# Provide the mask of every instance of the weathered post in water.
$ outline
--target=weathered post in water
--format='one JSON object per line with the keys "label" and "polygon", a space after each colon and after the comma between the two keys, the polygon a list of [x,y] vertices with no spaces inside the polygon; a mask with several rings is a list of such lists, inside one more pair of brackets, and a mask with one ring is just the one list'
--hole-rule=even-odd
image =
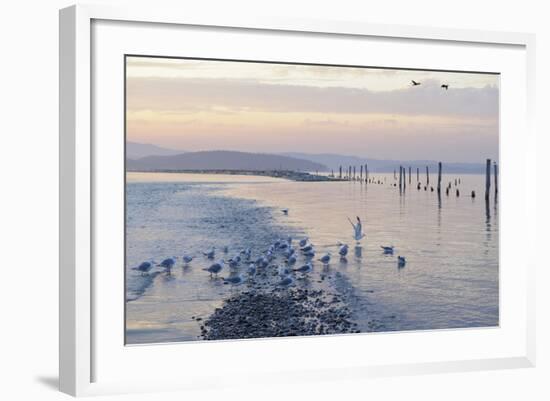
{"label": "weathered post in water", "polygon": [[342,179],[342,167],[340,164],[339,169],[339,179]]}
{"label": "weathered post in water", "polygon": [[491,159],[487,159],[486,162],[486,175],[485,194],[485,200],[488,201],[489,199],[490,184],[491,166]]}
{"label": "weathered post in water", "polygon": [[399,189],[401,192],[402,188],[402,166],[399,167],[400,172],[399,177]]}
{"label": "weathered post in water", "polygon": [[429,185],[429,168],[430,167],[426,166],[426,178],[427,180],[426,184]]}
{"label": "weathered post in water", "polygon": [[362,183],[363,173],[363,165],[361,165],[360,168],[360,180]]}
{"label": "weathered post in water", "polygon": [[394,180],[396,180],[396,171],[394,168]]}
{"label": "weathered post in water", "polygon": [[411,184],[411,166],[409,166],[409,184]]}
{"label": "weathered post in water", "polygon": [[417,182],[419,182],[419,169],[417,166]]}
{"label": "weathered post in water", "polygon": [[365,164],[365,182],[367,182],[369,178],[368,164]]}
{"label": "weathered post in water", "polygon": [[439,196],[441,192],[441,187],[442,169],[442,164],[440,161],[438,164],[438,175],[437,192]]}
{"label": "weathered post in water", "polygon": [[405,167],[402,168],[403,174],[403,190],[407,189],[406,188],[406,171]]}
{"label": "weathered post in water", "polygon": [[498,193],[498,167],[495,161],[494,166],[494,176],[495,194],[495,200],[496,200]]}
{"label": "weathered post in water", "polygon": [[353,180],[357,179],[356,178],[356,168],[357,167],[353,166]]}

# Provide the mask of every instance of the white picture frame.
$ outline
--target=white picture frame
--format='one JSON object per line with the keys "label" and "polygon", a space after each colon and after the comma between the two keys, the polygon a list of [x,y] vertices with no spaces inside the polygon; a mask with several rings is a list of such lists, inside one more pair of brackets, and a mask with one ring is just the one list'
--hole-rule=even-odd
{"label": "white picture frame", "polygon": [[[326,21],[261,18],[230,19],[213,15],[194,15],[183,10],[166,10],[155,8],[113,8],[106,6],[79,5],[60,10],[60,365],[60,390],[74,396],[139,391],[151,391],[171,389],[206,388],[209,384],[200,368],[187,370],[184,381],[169,375],[165,378],[150,377],[149,381],[131,379],[132,372],[99,380],[97,358],[104,361],[114,356],[107,355],[104,337],[97,336],[96,325],[102,318],[101,309],[94,306],[94,291],[103,281],[94,274],[94,234],[98,231],[95,198],[98,148],[93,136],[94,112],[92,77],[95,66],[94,52],[101,41],[93,42],[93,25],[99,21],[118,22],[201,27],[205,29],[227,29],[290,35],[306,34],[338,37],[344,41],[359,38],[382,38],[387,41],[411,40],[459,47],[493,46],[513,49],[510,56],[517,61],[518,71],[525,72],[524,80],[515,80],[516,89],[524,95],[515,100],[525,107],[511,126],[522,130],[515,137],[505,130],[508,148],[520,141],[523,145],[515,148],[520,155],[520,165],[515,174],[503,167],[502,176],[528,184],[535,182],[535,137],[531,126],[534,107],[534,34],[494,32],[403,26],[376,25],[358,21]],[[370,376],[410,374],[535,366],[534,275],[536,260],[528,255],[522,259],[521,276],[512,278],[502,291],[516,292],[515,297],[521,300],[519,310],[514,312],[520,321],[510,326],[511,336],[497,338],[496,331],[506,332],[507,326],[492,331],[474,330],[451,331],[435,334],[444,342],[468,337],[468,341],[501,341],[494,350],[474,351],[462,358],[419,360],[412,354],[406,359],[384,358],[383,352],[374,362],[362,362],[360,353],[338,362],[334,367],[297,363],[294,370],[285,371],[283,361],[276,361],[271,367],[256,366],[254,372],[245,366],[238,367],[236,374],[251,373],[260,383],[275,374],[283,380],[292,380],[298,370],[301,379],[314,380],[343,377],[359,379]],[[265,352],[267,347],[279,353],[290,352],[296,340],[285,339],[196,344],[185,349],[191,363],[201,353],[215,352],[234,357],[245,352],[256,354]],[[536,215],[533,190],[514,193],[504,179],[501,188],[502,204],[506,211],[506,203],[515,207],[517,216],[509,214],[511,223],[522,229],[525,244],[533,247]],[[399,344],[401,334],[378,334],[374,336],[355,336],[346,338],[349,347],[362,347],[365,341],[382,343],[386,337]],[[341,346],[342,340],[335,335],[321,340],[299,340],[301,352],[312,353],[322,340],[329,349]],[[167,349],[173,345],[149,346],[149,353],[156,353],[155,363],[168,358]],[[408,343],[422,345],[427,332],[406,333]],[[218,381],[218,385],[231,385],[229,376]],[[144,352],[146,347],[140,347],[131,353]],[[503,89],[503,98],[510,93]],[[501,308],[509,304],[501,302]]]}

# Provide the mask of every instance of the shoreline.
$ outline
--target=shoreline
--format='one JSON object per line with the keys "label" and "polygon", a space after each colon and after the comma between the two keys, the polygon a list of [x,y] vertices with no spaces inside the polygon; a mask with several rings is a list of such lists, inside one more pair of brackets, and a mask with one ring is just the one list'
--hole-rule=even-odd
{"label": "shoreline", "polygon": [[160,173],[189,174],[236,175],[257,176],[278,178],[301,182],[335,182],[350,181],[347,179],[333,177],[305,172],[286,170],[164,170],[161,169],[157,170],[126,170],[126,173]]}

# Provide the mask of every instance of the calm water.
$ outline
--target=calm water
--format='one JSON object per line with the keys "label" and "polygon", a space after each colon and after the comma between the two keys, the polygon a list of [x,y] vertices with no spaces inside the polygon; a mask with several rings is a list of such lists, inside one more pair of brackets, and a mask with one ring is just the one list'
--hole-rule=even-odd
{"label": "calm water", "polygon": [[[332,280],[327,283],[346,294],[363,331],[385,331],[498,326],[498,211],[493,201],[486,210],[483,194],[484,177],[480,175],[461,175],[460,198],[455,195],[454,176],[443,176],[443,183],[454,182],[448,198],[443,191],[440,203],[435,192],[416,190],[416,176],[403,194],[393,186],[393,174],[380,174],[375,177],[386,183],[380,185],[351,182],[294,182],[261,177],[178,174],[159,174],[129,173],[127,191],[127,343],[197,340],[200,325],[190,317],[207,318],[233,290],[219,281],[209,280],[202,268],[211,264],[200,253],[214,245],[219,257],[230,258],[242,247],[251,247],[255,257],[276,239],[290,235],[296,238],[309,237],[320,257],[326,250],[336,254],[338,242],[348,243],[351,251],[345,263],[334,257],[329,267]],[[160,274],[154,277],[143,277],[130,268],[145,260],[161,261],[164,257],[192,254],[196,259],[186,268],[178,266],[171,276]],[[357,248],[352,238],[352,228],[347,218],[361,217],[366,237]],[[395,245],[395,253],[392,257],[382,253],[379,245]],[[407,264],[402,269],[397,266],[397,255],[406,256]],[[319,275],[322,268],[318,264],[311,276]],[[281,207],[290,209],[288,217],[281,213]],[[226,256],[221,250],[225,245],[231,249]],[[469,193],[476,190],[477,197],[471,200]]]}

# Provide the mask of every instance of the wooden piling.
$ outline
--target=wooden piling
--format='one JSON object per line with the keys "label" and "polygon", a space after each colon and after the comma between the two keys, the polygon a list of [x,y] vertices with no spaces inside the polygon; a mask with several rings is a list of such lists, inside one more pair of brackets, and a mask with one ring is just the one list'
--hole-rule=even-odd
{"label": "wooden piling", "polygon": [[419,182],[419,169],[417,166],[417,182]]}
{"label": "wooden piling", "polygon": [[440,161],[438,164],[438,175],[437,192],[439,196],[441,192],[441,187],[442,169],[442,164]]}
{"label": "wooden piling", "polygon": [[406,188],[406,171],[405,167],[402,168],[403,174],[403,190],[407,189]]}
{"label": "wooden piling", "polygon": [[396,180],[396,171],[394,168],[394,180]]}
{"label": "wooden piling", "polygon": [[351,174],[352,170],[351,166],[348,166],[348,180],[351,180],[352,179],[352,175]]}
{"label": "wooden piling", "polygon": [[367,182],[369,178],[368,164],[365,164],[365,182]]}
{"label": "wooden piling", "polygon": [[486,162],[486,175],[485,194],[485,200],[488,201],[489,199],[490,184],[491,168],[491,159],[487,159]]}
{"label": "wooden piling", "polygon": [[494,177],[495,195],[495,200],[498,194],[498,167],[495,161],[494,166]]}
{"label": "wooden piling", "polygon": [[426,166],[427,183],[428,186],[430,182],[430,175],[429,166]]}
{"label": "wooden piling", "polygon": [[342,167],[340,164],[339,169],[339,179],[342,179]]}
{"label": "wooden piling", "polygon": [[363,165],[361,165],[360,168],[360,180],[362,183],[363,173]]}
{"label": "wooden piling", "polygon": [[402,188],[402,166],[400,166],[399,169],[400,173],[399,171],[399,189],[401,192]]}
{"label": "wooden piling", "polygon": [[353,166],[353,180],[357,179],[356,178],[356,166]]}

